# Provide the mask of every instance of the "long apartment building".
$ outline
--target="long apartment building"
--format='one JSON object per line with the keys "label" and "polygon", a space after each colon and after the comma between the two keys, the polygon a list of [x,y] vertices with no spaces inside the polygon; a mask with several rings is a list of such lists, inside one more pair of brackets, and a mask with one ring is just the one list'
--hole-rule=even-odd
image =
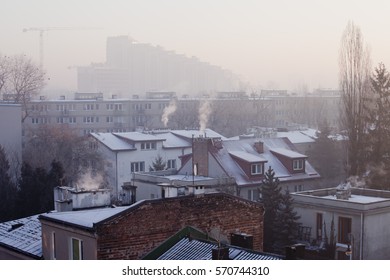
{"label": "long apartment building", "polygon": [[[48,100],[43,97],[37,100],[31,101],[28,109],[29,115],[23,124],[24,134],[28,135],[42,124],[57,124],[75,129],[79,135],[86,135],[92,132],[125,132],[165,128],[179,129],[198,128],[203,125],[229,137],[245,133],[247,128],[255,126],[282,128],[294,127],[296,124],[316,128],[325,119],[331,127],[338,127],[338,121],[340,95],[316,94],[301,96],[288,94],[282,91],[282,94],[269,94],[265,96],[249,96],[242,92],[221,92],[212,97],[206,95],[195,98],[184,95],[179,97],[173,92],[148,92],[144,96],[134,95],[130,98],[118,98],[115,94],[107,98],[101,93],[75,93],[74,99],[68,99],[63,96],[57,99]],[[170,111],[164,120],[163,114]]]}

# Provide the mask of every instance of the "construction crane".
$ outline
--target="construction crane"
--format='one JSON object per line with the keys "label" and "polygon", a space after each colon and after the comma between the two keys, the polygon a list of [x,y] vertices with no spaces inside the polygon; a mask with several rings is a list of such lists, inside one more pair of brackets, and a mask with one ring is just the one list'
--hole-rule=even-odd
{"label": "construction crane", "polygon": [[40,69],[43,69],[44,49],[43,37],[44,33],[53,30],[84,30],[97,29],[101,29],[103,28],[91,27],[32,27],[30,28],[25,28],[24,27],[23,32],[34,31],[38,31],[39,33],[39,63]]}

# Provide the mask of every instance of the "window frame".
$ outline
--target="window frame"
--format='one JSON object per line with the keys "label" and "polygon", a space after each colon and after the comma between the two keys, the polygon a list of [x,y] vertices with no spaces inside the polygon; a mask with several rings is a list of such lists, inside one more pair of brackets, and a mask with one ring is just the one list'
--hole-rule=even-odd
{"label": "window frame", "polygon": [[343,216],[339,216],[338,221],[338,241],[339,243],[348,244],[350,243],[349,236],[349,235],[352,231],[352,218]]}
{"label": "window frame", "polygon": [[304,159],[293,159],[292,166],[293,166],[293,170],[295,171],[299,171],[304,169]]}
{"label": "window frame", "polygon": [[261,163],[252,163],[250,169],[251,167],[251,175],[262,175],[263,173],[263,164]]}
{"label": "window frame", "polygon": [[[84,259],[83,244],[83,240],[79,239],[80,238],[71,237],[70,243],[71,241],[70,252],[70,259],[73,260],[82,260]],[[76,254],[77,252],[77,258],[75,258]],[[75,249],[78,249],[76,252]],[[74,243],[77,242],[77,244]],[[78,246],[75,246],[76,245]]]}

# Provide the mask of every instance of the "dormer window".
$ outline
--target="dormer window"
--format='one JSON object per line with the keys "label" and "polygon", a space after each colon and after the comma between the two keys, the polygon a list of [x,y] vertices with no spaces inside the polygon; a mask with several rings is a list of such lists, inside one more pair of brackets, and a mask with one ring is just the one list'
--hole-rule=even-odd
{"label": "dormer window", "polygon": [[254,154],[242,151],[230,151],[229,153],[235,161],[241,168],[245,173],[246,175],[252,179],[261,179],[263,176],[264,164],[268,161],[260,155],[256,154]]}
{"label": "dormer window", "polygon": [[271,151],[285,167],[289,172],[293,174],[298,173],[304,173],[305,171],[305,162],[308,156],[304,155],[292,150],[281,148],[273,148]]}
{"label": "dormer window", "polygon": [[256,163],[251,165],[251,175],[258,175],[263,174],[263,163]]}
{"label": "dormer window", "polygon": [[303,170],[304,166],[304,159],[294,159],[293,162],[293,169],[294,171]]}
{"label": "dormer window", "polygon": [[156,143],[154,142],[144,142],[142,143],[141,144],[141,150],[155,150],[156,148]]}

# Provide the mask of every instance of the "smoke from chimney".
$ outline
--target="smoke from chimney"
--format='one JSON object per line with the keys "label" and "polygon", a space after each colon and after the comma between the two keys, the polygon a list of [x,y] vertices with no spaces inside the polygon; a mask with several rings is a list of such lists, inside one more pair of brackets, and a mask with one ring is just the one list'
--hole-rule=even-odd
{"label": "smoke from chimney", "polygon": [[100,186],[104,184],[104,179],[102,175],[100,174],[95,174],[90,170],[89,169],[86,173],[82,174],[75,184],[75,185],[78,190],[94,190],[99,189]]}
{"label": "smoke from chimney", "polygon": [[202,132],[204,132],[207,127],[209,117],[212,111],[211,104],[209,100],[205,100],[200,104],[199,111],[199,116],[198,114],[200,130]]}
{"label": "smoke from chimney", "polygon": [[169,106],[164,108],[163,113],[161,120],[163,123],[166,128],[169,120],[169,116],[175,112],[177,108],[176,101],[176,99],[172,99],[169,104]]}

